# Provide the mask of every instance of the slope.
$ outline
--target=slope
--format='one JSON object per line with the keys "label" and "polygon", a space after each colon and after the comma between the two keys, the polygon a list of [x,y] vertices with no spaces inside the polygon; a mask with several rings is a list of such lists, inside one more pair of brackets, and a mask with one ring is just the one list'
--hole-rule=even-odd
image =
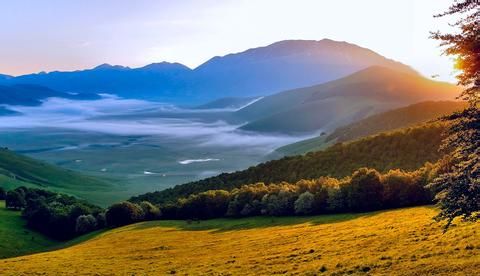
{"label": "slope", "polygon": [[[15,153],[7,149],[0,149],[0,184],[2,187],[10,189],[20,186],[26,186],[49,189],[74,195],[85,198],[85,195],[90,195],[89,199],[96,203],[100,201],[101,192],[109,192],[113,186],[106,180],[84,175],[70,170],[65,169],[21,155]],[[92,194],[93,193],[98,193],[98,195]]]}
{"label": "slope", "polygon": [[258,182],[273,183],[282,181],[295,182],[301,179],[313,179],[322,176],[344,177],[349,175],[358,168],[365,167],[373,168],[383,172],[393,169],[414,170],[422,166],[426,162],[436,162],[444,155],[438,150],[442,139],[442,134],[445,127],[441,124],[430,124],[394,131],[364,138],[353,142],[336,144],[323,151],[312,152],[305,155],[293,156],[271,161],[254,166],[242,171],[221,174],[217,176],[173,187],[165,190],[132,197],[131,200],[137,202],[145,200],[155,203],[162,203],[171,202],[181,197],[185,197],[190,194],[219,189],[230,190],[239,186]]}
{"label": "slope", "polygon": [[26,221],[21,218],[20,211],[6,210],[5,207],[5,201],[0,201],[0,259],[10,257],[21,255],[29,254],[42,251],[58,244],[59,243],[31,230],[26,227]]}
{"label": "slope", "polygon": [[381,132],[407,127],[437,119],[437,118],[460,110],[467,106],[464,102],[444,101],[434,102],[430,101],[416,104],[373,115],[345,126],[337,128],[329,135],[323,135],[284,146],[276,150],[283,155],[294,155],[303,154],[312,151],[320,150],[336,142],[345,142],[354,140],[371,135],[377,134]]}
{"label": "slope", "polygon": [[437,211],[429,206],[389,211],[351,215],[328,215],[313,217],[288,217],[272,218],[262,217],[243,219],[221,219],[189,224],[183,221],[159,221],[136,224],[109,231],[81,244],[61,250],[9,259],[0,260],[0,266],[3,275],[35,274],[50,275],[109,274],[135,275],[139,274],[152,275],[178,274],[183,275],[227,274],[240,275],[264,275],[285,274],[314,275],[323,273],[337,275],[368,273],[374,275],[475,275],[478,271],[480,243],[480,223],[460,223],[444,234],[440,224],[431,221]]}
{"label": "slope", "polygon": [[249,122],[241,128],[250,131],[289,133],[296,133],[322,131],[330,131],[338,127],[366,117],[375,114],[410,104],[428,100],[453,100],[460,90],[454,85],[429,80],[419,75],[393,70],[385,67],[373,66],[341,79],[315,86],[283,92],[266,97],[251,105],[239,110],[236,114]]}

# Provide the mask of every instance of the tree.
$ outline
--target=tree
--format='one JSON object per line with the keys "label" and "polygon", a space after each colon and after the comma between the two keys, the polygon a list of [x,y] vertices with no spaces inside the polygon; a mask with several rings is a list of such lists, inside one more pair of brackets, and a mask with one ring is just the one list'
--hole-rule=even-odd
{"label": "tree", "polygon": [[436,219],[447,221],[446,227],[447,229],[456,217],[461,217],[465,220],[478,220],[480,208],[480,113],[479,109],[480,99],[480,0],[462,0],[454,2],[447,12],[436,16],[440,17],[451,15],[458,15],[462,18],[453,24],[460,32],[451,34],[443,34],[439,32],[432,33],[432,38],[442,41],[440,45],[445,47],[444,54],[455,57],[455,65],[459,72],[457,76],[458,84],[465,88],[458,98],[468,101],[469,106],[465,109],[442,119],[451,123],[448,132],[448,137],[444,140],[443,147],[453,150],[450,156],[451,168],[437,177],[432,185],[440,192],[436,195],[442,210]]}
{"label": "tree", "polygon": [[5,200],[6,196],[6,192],[4,188],[2,187],[0,187],[0,200]]}
{"label": "tree", "polygon": [[133,223],[142,220],[144,215],[141,207],[136,204],[126,201],[125,202],[117,203],[113,205],[107,210],[106,215],[106,220],[108,226],[116,227]]}
{"label": "tree", "polygon": [[24,196],[19,192],[15,190],[7,192],[5,200],[6,200],[6,207],[8,208],[17,209],[21,209],[25,207],[26,206],[26,202]]}
{"label": "tree", "polygon": [[381,182],[380,175],[376,170],[364,168],[361,168],[353,174],[349,185],[345,185],[344,187],[347,191],[347,199],[348,205],[351,211],[358,212],[377,210],[381,208],[383,203],[383,186]]}
{"label": "tree", "polygon": [[82,234],[90,232],[96,229],[97,225],[97,223],[96,219],[93,215],[89,214],[90,215],[80,215],[76,220],[75,232],[78,234]]}
{"label": "tree", "polygon": [[308,214],[312,213],[314,206],[315,196],[311,193],[307,191],[303,193],[302,193],[295,202],[294,205],[295,213],[298,214]]}
{"label": "tree", "polygon": [[156,206],[147,201],[143,201],[139,204],[142,209],[144,213],[145,220],[155,220],[160,218],[161,217],[161,213],[160,209]]}

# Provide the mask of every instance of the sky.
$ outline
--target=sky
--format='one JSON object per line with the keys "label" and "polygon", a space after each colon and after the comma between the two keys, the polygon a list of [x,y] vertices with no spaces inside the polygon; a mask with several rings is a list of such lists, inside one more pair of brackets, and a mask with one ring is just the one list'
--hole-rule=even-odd
{"label": "sky", "polygon": [[0,2],[0,73],[14,75],[56,70],[67,71],[91,68],[103,63],[115,64],[133,67],[140,67],[150,63],[163,61],[178,62],[194,68],[214,56],[219,56],[269,44],[286,39],[304,39],[319,40],[325,38],[353,43],[373,50],[385,56],[412,66],[427,77],[436,75],[439,80],[454,81],[452,58],[442,56],[437,41],[429,39],[429,31],[448,30],[448,19],[435,19],[432,15],[444,11],[453,0],[352,0],[336,1],[314,0],[191,0],[176,1],[160,0],[102,0],[6,0]]}

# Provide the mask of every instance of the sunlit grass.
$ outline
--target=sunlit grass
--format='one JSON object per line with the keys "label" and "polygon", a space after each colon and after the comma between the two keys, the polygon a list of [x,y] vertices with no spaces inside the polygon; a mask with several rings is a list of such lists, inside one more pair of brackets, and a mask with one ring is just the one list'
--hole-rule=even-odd
{"label": "sunlit grass", "polygon": [[442,225],[431,220],[437,211],[431,207],[419,207],[366,214],[307,217],[274,218],[262,217],[242,219],[223,219],[197,222],[173,221],[161,221],[136,224],[105,232],[86,242],[61,250],[4,260],[0,261],[0,266],[6,275],[16,275],[24,273],[45,273],[50,275],[67,274],[163,275],[169,273],[197,275],[214,274],[258,275],[287,274],[313,275],[322,273],[329,274],[362,274],[366,272],[383,275],[423,275],[427,274],[460,275],[476,275],[480,264],[480,223],[458,223],[444,235]]}

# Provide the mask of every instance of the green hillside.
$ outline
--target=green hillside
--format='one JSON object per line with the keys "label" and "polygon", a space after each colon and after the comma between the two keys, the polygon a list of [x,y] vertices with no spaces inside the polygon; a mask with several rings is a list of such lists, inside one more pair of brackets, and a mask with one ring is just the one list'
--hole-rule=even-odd
{"label": "green hillside", "polygon": [[16,187],[23,186],[41,188],[62,192],[85,198],[86,197],[94,202],[98,202],[102,200],[94,194],[98,192],[108,192],[113,187],[107,180],[99,179],[81,174],[70,170],[65,169],[18,154],[4,148],[0,150],[0,186],[8,189],[12,189]]}
{"label": "green hillside", "polygon": [[329,176],[341,178],[351,174],[360,167],[368,167],[383,172],[393,169],[414,170],[422,166],[426,162],[434,162],[443,157],[439,150],[445,126],[437,123],[414,127],[368,137],[353,142],[336,144],[324,150],[297,156],[285,157],[279,160],[270,161],[244,170],[232,173],[224,173],[217,176],[198,181],[176,186],[165,190],[146,194],[132,198],[133,201],[139,201],[146,200],[157,203],[171,202],[180,197],[184,197],[190,194],[219,189],[230,190],[245,184],[260,182],[273,183],[282,181],[295,182],[301,179],[312,179],[324,176]]}
{"label": "green hillside", "polygon": [[0,201],[0,259],[3,258],[16,256],[41,251],[58,244],[59,243],[48,238],[43,235],[31,230],[26,227],[26,221],[21,218],[20,211],[14,211],[5,209],[5,201]]}
{"label": "green hillside", "polygon": [[434,120],[440,117],[460,110],[466,107],[465,102],[445,101],[436,102],[428,101],[400,108],[374,115],[368,117],[345,126],[338,128],[329,135],[322,135],[314,138],[308,139],[284,146],[276,150],[283,155],[294,155],[303,154],[312,151],[320,150],[336,142],[345,142],[354,140],[371,135],[400,128],[409,127],[419,123],[423,123]]}
{"label": "green hillside", "polygon": [[409,74],[382,67],[374,66],[338,80],[315,86],[287,91],[266,97],[236,112],[236,115],[250,122],[240,128],[245,130],[265,132],[292,133],[310,132],[319,130],[328,131],[369,116],[375,114],[403,106],[428,100],[453,100],[460,90],[456,86],[449,84],[430,80],[415,74]]}

